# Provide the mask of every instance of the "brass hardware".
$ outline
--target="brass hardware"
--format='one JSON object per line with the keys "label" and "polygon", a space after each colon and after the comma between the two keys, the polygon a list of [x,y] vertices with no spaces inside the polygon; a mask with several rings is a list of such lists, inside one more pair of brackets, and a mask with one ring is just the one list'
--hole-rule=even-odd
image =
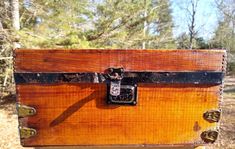
{"label": "brass hardware", "polygon": [[209,131],[205,131],[201,133],[201,139],[206,143],[214,143],[216,140],[218,136],[218,132],[217,131],[207,130]]}
{"label": "brass hardware", "polygon": [[211,123],[216,122],[218,122],[220,118],[220,111],[218,110],[211,110],[209,111],[208,111],[203,114],[203,118],[209,122]]}
{"label": "brass hardware", "polygon": [[35,136],[37,132],[36,131],[35,129],[31,128],[23,127],[19,127],[20,137],[21,139],[25,139]]}
{"label": "brass hardware", "polygon": [[27,106],[19,104],[18,104],[17,108],[18,112],[18,116],[20,117],[24,117],[31,116],[36,114],[36,109],[32,107]]}

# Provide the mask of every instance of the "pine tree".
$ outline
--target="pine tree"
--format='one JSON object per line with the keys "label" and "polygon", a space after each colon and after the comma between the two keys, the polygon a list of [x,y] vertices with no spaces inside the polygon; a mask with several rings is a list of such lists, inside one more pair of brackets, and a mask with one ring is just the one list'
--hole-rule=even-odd
{"label": "pine tree", "polygon": [[228,63],[227,68],[228,66],[228,72],[232,72],[235,73],[235,13],[234,15],[235,9],[235,0],[219,0],[214,2],[216,3],[221,15],[220,21],[216,30],[214,33],[214,37],[211,39],[210,44],[212,48],[222,48],[227,50],[228,52]]}
{"label": "pine tree", "polygon": [[158,40],[154,42],[153,47],[154,48],[173,48],[175,47],[175,43],[173,37],[173,25],[172,14],[171,16],[172,11],[170,8],[170,1],[168,0],[153,0],[152,5],[152,7],[159,7],[158,11],[155,13],[157,13],[156,17],[153,21],[153,23],[155,26],[153,29],[154,35]]}
{"label": "pine tree", "polygon": [[87,37],[88,40],[98,47],[103,47],[126,48],[142,48],[143,42],[147,43],[146,44],[146,48],[160,48],[173,47],[174,45],[172,30],[173,25],[169,1],[165,0],[144,0],[146,1],[130,0],[123,1],[115,0],[106,0],[97,6],[97,13],[96,18],[98,18],[94,25],[94,29],[90,30]]}
{"label": "pine tree", "polygon": [[24,47],[56,47],[79,48],[86,48],[90,47],[95,48],[142,48],[144,42],[147,48],[172,48],[175,46],[172,33],[173,24],[169,0],[145,0],[141,1],[137,0],[127,0],[123,1],[117,0],[105,0],[101,1],[89,0],[80,1],[74,0],[44,0],[40,1],[32,0],[28,0],[21,8],[21,22],[22,30],[20,31],[21,41]]}
{"label": "pine tree", "polygon": [[231,50],[235,49],[235,45],[234,42],[235,38],[233,39],[233,36],[235,37],[234,35],[233,34],[233,31],[230,25],[229,21],[223,20],[225,21],[220,21],[218,26],[214,33],[214,37],[212,38],[210,42],[211,42],[211,46],[214,48],[222,48],[226,49]]}
{"label": "pine tree", "polygon": [[215,32],[214,37],[210,40],[210,44],[211,48],[213,48],[226,49],[228,52],[228,72],[232,72],[235,73],[235,35],[234,28],[235,27],[231,26],[231,22],[225,19],[226,20],[221,21],[218,26]]}
{"label": "pine tree", "polygon": [[83,34],[85,26],[89,20],[92,15],[88,5],[90,1],[86,0],[81,1],[73,0],[43,0],[39,1],[33,0],[28,0],[28,3],[22,6],[21,9],[22,19],[21,23],[22,29],[20,32],[21,40],[23,47],[34,47],[38,48],[45,47],[51,47],[55,48],[57,47],[78,48],[89,47],[88,43],[85,38]]}
{"label": "pine tree", "polygon": [[226,49],[231,52],[234,52],[235,54],[235,12],[235,0],[219,0],[214,2],[216,3],[221,15],[220,21],[214,35],[212,42],[213,45],[214,43],[214,46],[218,46]]}

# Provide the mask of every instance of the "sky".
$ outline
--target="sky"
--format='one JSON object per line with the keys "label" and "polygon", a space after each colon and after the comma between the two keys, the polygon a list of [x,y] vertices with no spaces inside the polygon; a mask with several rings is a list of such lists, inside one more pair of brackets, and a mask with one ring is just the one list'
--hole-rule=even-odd
{"label": "sky", "polygon": [[[204,38],[204,39],[208,40],[213,36],[213,32],[214,32],[217,26],[219,18],[218,11],[214,3],[214,0],[199,0],[196,16],[196,30],[198,30],[198,34],[199,36]],[[186,8],[190,5],[186,4],[191,1],[189,0],[171,0],[172,4],[171,6],[172,10],[173,19],[174,23],[174,36],[176,37],[182,33],[184,32],[188,32],[187,21],[188,19],[186,15],[187,14],[184,8]]]}

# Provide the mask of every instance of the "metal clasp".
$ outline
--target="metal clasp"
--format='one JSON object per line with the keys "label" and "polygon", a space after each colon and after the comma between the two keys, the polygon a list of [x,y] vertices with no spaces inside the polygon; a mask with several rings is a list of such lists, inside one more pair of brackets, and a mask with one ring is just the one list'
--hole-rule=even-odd
{"label": "metal clasp", "polygon": [[110,83],[110,95],[115,96],[116,96],[120,95],[121,91],[121,80],[123,77],[124,69],[122,68],[109,68],[108,76],[111,82]]}
{"label": "metal clasp", "polygon": [[124,69],[122,68],[110,68],[109,70],[108,77],[109,81],[108,86],[108,95],[107,100],[108,104],[125,104],[136,105],[137,103],[137,86],[135,83],[131,82],[124,84],[122,84],[122,80],[127,78],[124,78]]}

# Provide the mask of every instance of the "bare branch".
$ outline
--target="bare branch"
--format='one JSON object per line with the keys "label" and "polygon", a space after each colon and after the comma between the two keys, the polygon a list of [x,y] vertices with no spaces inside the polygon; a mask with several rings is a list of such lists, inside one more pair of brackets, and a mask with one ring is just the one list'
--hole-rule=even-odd
{"label": "bare branch", "polygon": [[4,57],[0,58],[0,60],[4,60],[13,59],[13,57]]}

